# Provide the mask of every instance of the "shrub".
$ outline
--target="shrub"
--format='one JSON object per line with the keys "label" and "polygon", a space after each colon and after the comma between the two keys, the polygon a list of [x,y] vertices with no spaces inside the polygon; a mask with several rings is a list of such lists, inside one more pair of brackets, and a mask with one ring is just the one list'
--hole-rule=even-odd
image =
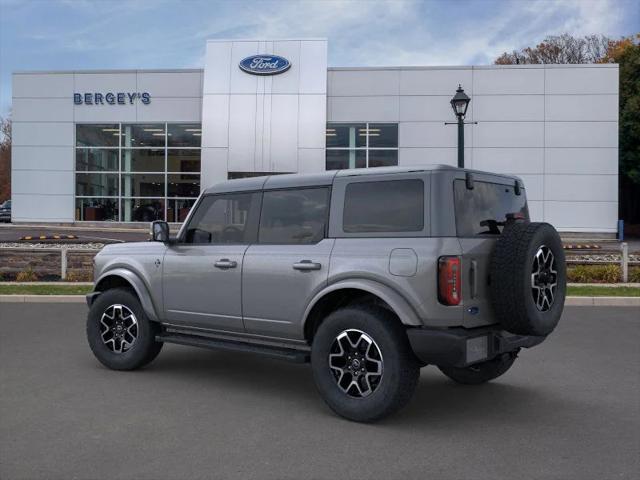
{"label": "shrub", "polygon": [[65,280],[69,282],[82,282],[93,281],[93,277],[92,272],[84,270],[80,271],[68,271]]}
{"label": "shrub", "polygon": [[610,265],[583,265],[569,266],[567,270],[567,279],[569,282],[584,283],[616,283],[620,281],[621,275],[621,270],[619,265]]}
{"label": "shrub", "polygon": [[21,282],[30,282],[37,281],[38,277],[36,273],[30,268],[32,267],[28,267],[28,268],[20,272],[16,275],[16,281]]}
{"label": "shrub", "polygon": [[629,270],[629,282],[636,283],[640,283],[640,267],[630,267]]}

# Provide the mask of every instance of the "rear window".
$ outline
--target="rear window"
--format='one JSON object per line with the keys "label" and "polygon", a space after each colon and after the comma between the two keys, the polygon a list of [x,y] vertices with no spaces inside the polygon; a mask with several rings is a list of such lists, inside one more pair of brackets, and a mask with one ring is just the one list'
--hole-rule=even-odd
{"label": "rear window", "polygon": [[465,180],[454,180],[454,189],[457,236],[463,237],[481,235],[500,235],[508,213],[523,215],[527,220],[529,216],[525,194],[515,195],[514,186],[475,181],[473,189],[467,189]]}
{"label": "rear window", "polygon": [[395,180],[352,183],[346,186],[343,222],[343,231],[347,233],[388,232],[405,232],[422,231],[424,227],[424,182],[418,178],[408,180]]}

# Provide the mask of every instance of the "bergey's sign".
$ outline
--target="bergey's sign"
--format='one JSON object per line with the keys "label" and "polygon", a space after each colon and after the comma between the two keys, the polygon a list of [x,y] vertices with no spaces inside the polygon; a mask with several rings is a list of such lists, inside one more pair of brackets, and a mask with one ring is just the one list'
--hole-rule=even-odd
{"label": "bergey's sign", "polygon": [[273,75],[282,73],[288,70],[291,65],[287,59],[283,57],[275,55],[253,55],[242,60],[239,64],[240,69],[248,73],[256,75]]}
{"label": "bergey's sign", "polygon": [[146,105],[150,103],[151,97],[148,92],[119,92],[95,93],[74,93],[74,105],[84,105],[119,105],[134,104],[137,100]]}

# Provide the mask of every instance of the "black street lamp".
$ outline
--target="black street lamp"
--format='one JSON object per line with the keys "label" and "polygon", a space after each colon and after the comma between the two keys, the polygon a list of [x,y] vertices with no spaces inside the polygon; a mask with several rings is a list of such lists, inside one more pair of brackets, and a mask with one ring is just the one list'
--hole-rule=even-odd
{"label": "black street lamp", "polygon": [[[458,168],[464,168],[464,120],[470,100],[470,99],[465,93],[460,84],[459,86],[450,102],[453,110],[457,118],[458,132]],[[451,122],[445,122],[449,124]]]}

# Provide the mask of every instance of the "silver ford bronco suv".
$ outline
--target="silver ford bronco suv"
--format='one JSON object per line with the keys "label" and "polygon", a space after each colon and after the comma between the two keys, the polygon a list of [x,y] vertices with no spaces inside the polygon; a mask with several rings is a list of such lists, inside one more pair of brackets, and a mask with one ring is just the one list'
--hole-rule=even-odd
{"label": "silver ford bronco suv", "polygon": [[503,375],[513,364],[521,348],[537,346],[554,330],[562,313],[566,287],[565,259],[559,235],[550,224],[530,222],[524,185],[518,177],[440,166],[421,168],[383,168],[335,171],[304,175],[279,175],[228,181],[204,190],[176,237],[170,237],[168,224],[158,221],[151,223],[152,241],[107,245],[95,258],[95,290],[86,297],[90,308],[87,323],[88,342],[97,359],[112,370],[136,370],[154,360],[165,343],[253,353],[296,362],[310,362],[318,392],[334,412],[353,421],[375,421],[407,405],[416,387],[421,366],[435,365],[450,379],[463,384],[480,384]]}

